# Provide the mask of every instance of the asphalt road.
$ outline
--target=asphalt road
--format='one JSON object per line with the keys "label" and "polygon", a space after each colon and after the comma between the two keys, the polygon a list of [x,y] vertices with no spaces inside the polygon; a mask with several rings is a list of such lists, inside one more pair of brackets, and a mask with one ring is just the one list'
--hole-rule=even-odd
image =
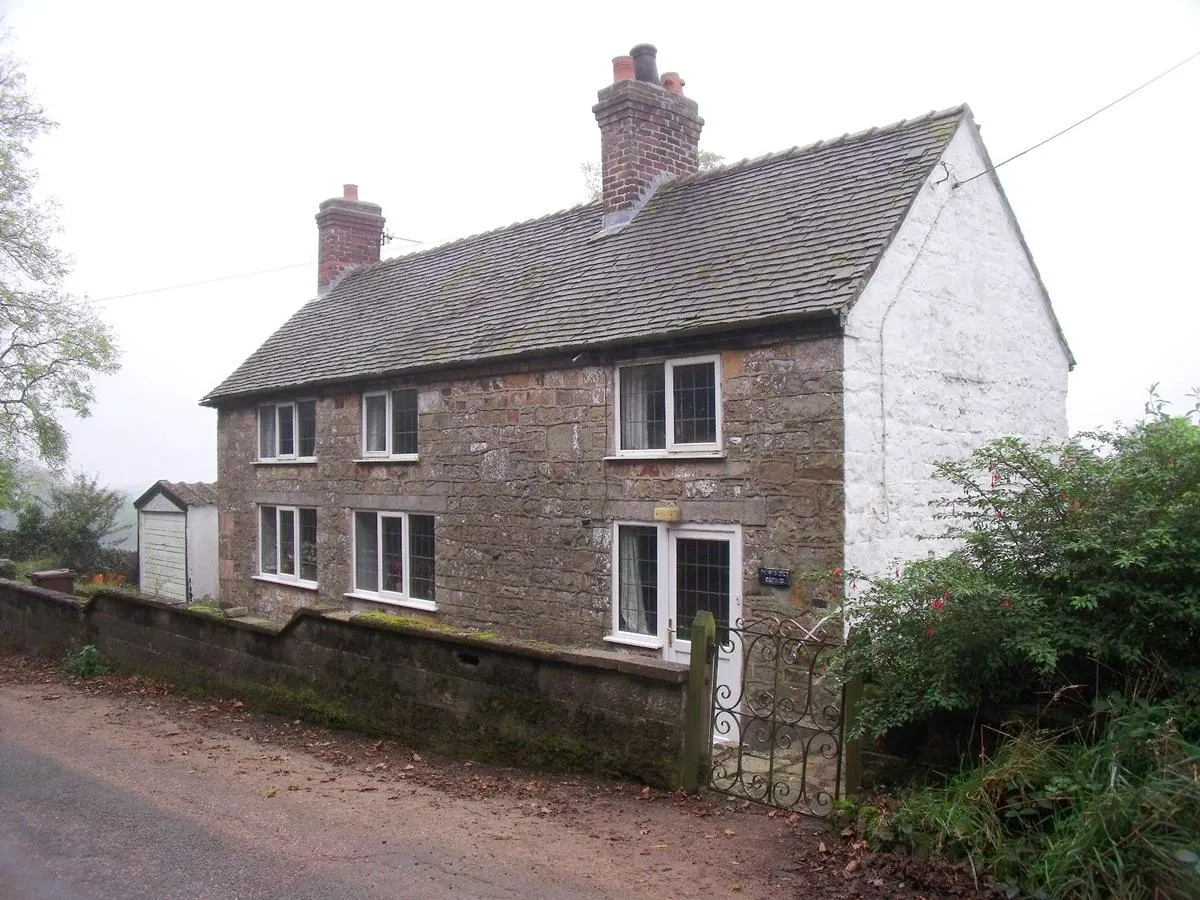
{"label": "asphalt road", "polygon": [[[480,898],[616,896],[615,891],[590,883],[586,867],[551,865],[537,845],[536,830],[519,841],[503,809],[487,810],[419,789],[380,799],[385,790],[352,785],[333,790],[334,779],[318,761],[263,753],[263,747],[227,736],[181,734],[180,725],[143,712],[129,722],[129,713],[102,699],[0,687],[0,900],[78,900],[82,898],[290,898]],[[185,741],[203,749],[186,755],[179,748]],[[278,794],[261,787],[271,782],[283,788]]]}

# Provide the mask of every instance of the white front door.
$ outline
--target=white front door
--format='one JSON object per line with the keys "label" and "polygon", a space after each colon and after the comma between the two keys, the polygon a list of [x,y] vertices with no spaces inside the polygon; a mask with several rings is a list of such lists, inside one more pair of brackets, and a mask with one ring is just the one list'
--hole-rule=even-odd
{"label": "white front door", "polygon": [[[613,629],[610,641],[660,650],[666,660],[689,663],[691,652],[691,630],[696,614],[704,609],[712,613],[717,624],[719,643],[727,637],[727,627],[742,616],[741,577],[741,527],[734,525],[675,525],[640,523],[616,523],[614,532]],[[723,707],[735,704],[740,689],[741,647],[719,649],[717,680]]]}
{"label": "white front door", "polygon": [[740,689],[741,665],[740,647],[730,647],[726,641],[728,625],[738,621],[742,615],[740,530],[733,527],[693,527],[668,528],[668,565],[666,590],[667,636],[664,658],[685,663],[690,661],[692,627],[696,614],[707,609],[716,620],[718,646],[717,691],[724,707],[734,702]]}

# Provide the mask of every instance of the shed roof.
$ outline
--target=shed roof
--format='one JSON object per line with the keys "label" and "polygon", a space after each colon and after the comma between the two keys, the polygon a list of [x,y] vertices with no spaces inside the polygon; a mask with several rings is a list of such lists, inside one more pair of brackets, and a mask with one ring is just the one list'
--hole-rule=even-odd
{"label": "shed roof", "polygon": [[970,109],[962,106],[665,183],[627,225],[604,232],[602,204],[589,204],[387,261],[351,273],[325,295],[309,301],[201,402],[216,406],[238,398],[515,357],[616,346],[845,311],[863,288],[930,172]]}
{"label": "shed roof", "polygon": [[155,494],[162,494],[182,509],[194,506],[216,505],[217,500],[217,483],[189,482],[172,482],[165,480],[159,480],[133,502],[136,509],[141,509]]}

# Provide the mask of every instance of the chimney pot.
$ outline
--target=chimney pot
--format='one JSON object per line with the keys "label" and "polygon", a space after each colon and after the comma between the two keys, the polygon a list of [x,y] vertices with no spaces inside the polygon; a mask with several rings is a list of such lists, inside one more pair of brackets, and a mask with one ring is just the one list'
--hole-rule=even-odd
{"label": "chimney pot", "polygon": [[358,188],[356,184],[345,184],[344,187],[343,199],[354,200],[358,200]]}
{"label": "chimney pot", "polygon": [[612,61],[613,67],[613,77],[614,83],[626,80],[633,80],[635,77],[635,65],[633,57],[628,55],[614,57]]}
{"label": "chimney pot", "polygon": [[[639,44],[628,57],[614,58],[614,82],[600,90],[597,103],[593,108],[601,134],[601,196],[604,210],[603,228],[611,228],[628,221],[649,199],[664,180],[695,173],[698,169],[698,141],[703,124],[696,103],[682,94],[683,80],[675,73],[667,73],[660,82],[657,72],[656,48],[648,44]],[[630,60],[633,65],[633,79],[627,74]]]}
{"label": "chimney pot", "polygon": [[656,55],[657,51],[655,46],[651,44],[639,44],[632,48],[630,54],[634,60],[636,80],[655,84],[659,84],[659,78],[657,70]]}

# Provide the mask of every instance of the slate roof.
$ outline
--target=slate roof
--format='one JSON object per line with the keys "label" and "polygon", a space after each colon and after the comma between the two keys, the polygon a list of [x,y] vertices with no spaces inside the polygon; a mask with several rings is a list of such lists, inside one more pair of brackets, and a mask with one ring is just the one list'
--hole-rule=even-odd
{"label": "slate roof", "polygon": [[162,493],[179,506],[184,507],[194,506],[215,505],[217,501],[217,485],[213,483],[193,482],[170,482],[166,480],[159,480],[133,503],[138,510],[157,493]]}
{"label": "slate roof", "polygon": [[862,290],[921,186],[970,109],[962,106],[665,183],[627,226],[602,234],[602,206],[596,202],[380,263],[349,274],[325,296],[309,301],[202,402],[212,406],[239,397],[526,355],[583,350],[844,311]]}

